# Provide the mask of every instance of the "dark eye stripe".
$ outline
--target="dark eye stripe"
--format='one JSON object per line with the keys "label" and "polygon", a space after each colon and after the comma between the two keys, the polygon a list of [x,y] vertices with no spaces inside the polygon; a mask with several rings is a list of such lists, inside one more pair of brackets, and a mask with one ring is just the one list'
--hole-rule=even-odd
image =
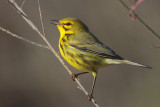
{"label": "dark eye stripe", "polygon": [[68,26],[72,25],[69,21],[68,23],[64,24]]}
{"label": "dark eye stripe", "polygon": [[64,30],[66,31],[70,30],[67,28],[66,29],[63,25]]}

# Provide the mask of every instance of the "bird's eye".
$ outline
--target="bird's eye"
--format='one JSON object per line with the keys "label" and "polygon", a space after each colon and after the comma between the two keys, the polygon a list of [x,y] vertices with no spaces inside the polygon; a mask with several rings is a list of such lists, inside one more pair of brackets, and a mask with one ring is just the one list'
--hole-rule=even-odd
{"label": "bird's eye", "polygon": [[64,25],[70,26],[72,24],[69,22]]}

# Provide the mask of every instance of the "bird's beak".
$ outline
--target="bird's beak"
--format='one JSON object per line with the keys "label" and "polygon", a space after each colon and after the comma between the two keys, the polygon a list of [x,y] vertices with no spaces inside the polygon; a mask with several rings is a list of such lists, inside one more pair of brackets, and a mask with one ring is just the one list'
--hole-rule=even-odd
{"label": "bird's beak", "polygon": [[59,21],[55,20],[51,20],[51,24],[58,25],[62,25]]}

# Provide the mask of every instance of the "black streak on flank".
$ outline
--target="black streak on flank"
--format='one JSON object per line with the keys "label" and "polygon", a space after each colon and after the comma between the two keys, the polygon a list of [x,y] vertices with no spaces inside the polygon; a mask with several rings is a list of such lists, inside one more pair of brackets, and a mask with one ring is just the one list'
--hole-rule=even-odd
{"label": "black streak on flank", "polygon": [[78,57],[83,58],[85,56],[82,54],[77,55]]}
{"label": "black streak on flank", "polygon": [[78,54],[80,55],[76,55],[80,58],[81,58],[84,63],[88,63],[89,62],[85,59],[83,54]]}
{"label": "black streak on flank", "polygon": [[65,53],[62,45],[60,43],[60,46],[62,50],[64,55],[65,55]]}
{"label": "black streak on flank", "polygon": [[68,33],[67,33],[64,35],[68,38],[66,39],[69,39],[69,36],[73,35]]}
{"label": "black streak on flank", "polygon": [[63,42],[67,42],[66,41],[63,37],[62,40]]}
{"label": "black streak on flank", "polygon": [[66,54],[71,57],[73,58],[75,56],[73,54],[67,51]]}
{"label": "black streak on flank", "polygon": [[101,62],[93,61],[92,61],[93,66],[94,65],[97,65]]}
{"label": "black streak on flank", "polygon": [[72,59],[69,60],[74,63],[74,60]]}
{"label": "black streak on flank", "polygon": [[75,61],[78,65],[82,66],[82,64],[80,64],[76,59]]}
{"label": "black streak on flank", "polygon": [[82,59],[84,63],[88,63],[88,61],[86,59],[82,58]]}

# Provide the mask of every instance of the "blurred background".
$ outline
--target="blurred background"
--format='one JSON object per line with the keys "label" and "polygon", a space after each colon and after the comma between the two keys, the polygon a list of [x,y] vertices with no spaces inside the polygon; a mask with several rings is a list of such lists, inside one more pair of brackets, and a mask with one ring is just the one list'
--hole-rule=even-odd
{"label": "blurred background", "polygon": [[[59,32],[56,26],[50,24],[50,19],[55,19],[59,20],[66,17],[73,17],[78,18],[84,22],[89,27],[91,32],[97,36],[102,42],[110,47],[114,50],[121,56],[129,60],[148,65],[154,67],[151,70],[129,65],[116,65],[110,66],[100,69],[94,93],[94,96],[99,104],[103,107],[160,107],[160,48],[158,49],[152,48],[152,46],[160,46],[160,40],[144,27],[138,20],[132,21],[127,10],[122,6],[118,0],[88,0],[84,1],[80,0],[40,0],[46,35],[49,41],[58,53],[59,51],[58,46]],[[86,97],[77,87],[65,69],[54,55],[46,49],[35,46],[13,37],[1,31],[0,32],[0,107],[75,107],[95,107],[92,103],[88,101]],[[45,45],[42,39],[37,35],[14,9],[4,0],[0,0],[0,26],[1,26],[20,36]],[[159,34],[160,34],[160,0],[145,0],[135,9],[139,16]],[[23,9],[36,26],[42,31],[38,11],[38,5],[36,0],[27,0],[23,6]],[[91,89],[92,82],[93,78],[91,74],[87,74],[79,77],[80,80],[87,90]],[[81,72],[72,67],[65,62],[74,73]],[[20,5],[22,4],[23,0],[15,0]],[[124,0],[128,5],[132,5],[129,0]]]}

